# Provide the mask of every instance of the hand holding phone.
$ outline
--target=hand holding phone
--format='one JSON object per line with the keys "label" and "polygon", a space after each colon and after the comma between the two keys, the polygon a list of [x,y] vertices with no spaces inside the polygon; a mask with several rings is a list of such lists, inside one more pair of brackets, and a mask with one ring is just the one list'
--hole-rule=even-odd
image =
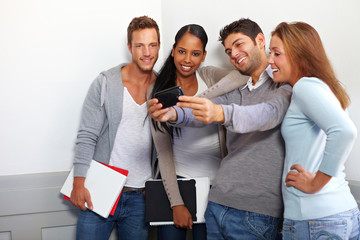
{"label": "hand holding phone", "polygon": [[180,96],[185,94],[180,86],[176,86],[169,88],[155,93],[154,96],[154,97],[158,99],[159,101],[163,106],[162,108],[165,108],[173,106],[179,101],[178,98]]}

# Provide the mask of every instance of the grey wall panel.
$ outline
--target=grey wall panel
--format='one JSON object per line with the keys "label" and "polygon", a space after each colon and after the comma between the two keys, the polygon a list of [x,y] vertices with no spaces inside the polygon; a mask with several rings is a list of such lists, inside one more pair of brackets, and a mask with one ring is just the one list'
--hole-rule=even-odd
{"label": "grey wall panel", "polygon": [[75,239],[76,235],[76,226],[64,226],[62,227],[56,227],[42,228],[42,240],[58,240],[71,239]]}
{"label": "grey wall panel", "polygon": [[42,239],[42,229],[52,227],[52,228],[68,226],[76,226],[77,215],[79,210],[74,207],[67,201],[62,199],[59,191],[69,172],[56,172],[58,173],[35,174],[31,174],[12,176],[0,176],[0,232],[11,232],[11,240],[19,240],[32,239],[37,240]]}
{"label": "grey wall panel", "polygon": [[57,172],[59,173],[32,174],[13,176],[0,176],[0,195],[4,197],[0,197],[0,216],[8,215],[25,214],[54,211],[69,210],[74,208],[70,203],[62,199],[62,197],[59,192],[61,187],[65,180],[69,172]]}
{"label": "grey wall panel", "polygon": [[11,233],[9,232],[0,232],[0,240],[11,240]]}
{"label": "grey wall panel", "polygon": [[[75,233],[77,217],[79,210],[71,205],[69,201],[63,200],[59,191],[69,172],[54,172],[56,173],[34,174],[11,176],[0,176],[0,240],[47,240],[66,239],[70,240],[75,239]],[[349,181],[349,186],[360,207],[360,181]],[[156,228],[151,228],[149,239],[156,239]],[[116,230],[111,235],[110,240],[116,240]]]}
{"label": "grey wall panel", "polygon": [[6,231],[11,232],[11,240],[40,240],[42,233],[42,228],[51,227],[76,226],[77,214],[73,209],[68,211],[63,211],[33,214],[23,214],[7,216],[0,216],[0,231]]}

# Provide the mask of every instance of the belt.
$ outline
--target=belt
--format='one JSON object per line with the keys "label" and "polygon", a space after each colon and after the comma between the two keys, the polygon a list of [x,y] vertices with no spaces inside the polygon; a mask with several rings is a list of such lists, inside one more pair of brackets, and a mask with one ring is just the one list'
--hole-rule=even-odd
{"label": "belt", "polygon": [[145,191],[145,188],[140,188],[126,187],[127,186],[123,187],[122,192],[134,191],[138,191],[142,192]]}

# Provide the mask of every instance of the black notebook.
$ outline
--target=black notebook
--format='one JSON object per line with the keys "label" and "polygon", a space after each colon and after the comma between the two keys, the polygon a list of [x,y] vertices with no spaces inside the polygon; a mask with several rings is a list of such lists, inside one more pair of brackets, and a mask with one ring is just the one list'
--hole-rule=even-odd
{"label": "black notebook", "polygon": [[[147,181],[145,184],[145,189],[146,193],[145,195],[146,201],[145,220],[148,222],[164,222],[170,224],[173,220],[172,210],[166,193],[163,184],[161,180],[155,180],[151,181]],[[197,220],[196,214],[197,210],[196,197],[196,181],[193,179],[178,179],[179,190],[182,197],[185,205],[188,209],[192,217],[193,221]]]}

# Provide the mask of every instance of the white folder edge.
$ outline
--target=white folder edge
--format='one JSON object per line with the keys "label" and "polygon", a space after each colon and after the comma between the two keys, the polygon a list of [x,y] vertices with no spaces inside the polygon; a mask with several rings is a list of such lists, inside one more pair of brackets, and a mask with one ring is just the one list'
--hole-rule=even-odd
{"label": "white folder edge", "polygon": [[[195,224],[200,223],[205,223],[205,218],[204,216],[208,201],[208,196],[210,188],[210,179],[207,177],[202,177],[198,178],[181,178],[177,180],[187,180],[194,179],[196,183],[195,182],[196,192],[196,203],[197,213],[196,211],[197,221],[192,222]],[[152,226],[165,225],[172,225],[175,223],[172,221],[162,221],[158,222],[152,222],[148,223]]]}
{"label": "white folder edge", "polygon": [[[92,159],[85,181],[85,187],[89,190],[91,198],[93,205],[93,211],[106,219],[108,217],[126,181],[126,176]],[[71,192],[73,187],[74,173],[74,169],[72,168],[65,182],[60,191],[61,193],[70,198]]]}

